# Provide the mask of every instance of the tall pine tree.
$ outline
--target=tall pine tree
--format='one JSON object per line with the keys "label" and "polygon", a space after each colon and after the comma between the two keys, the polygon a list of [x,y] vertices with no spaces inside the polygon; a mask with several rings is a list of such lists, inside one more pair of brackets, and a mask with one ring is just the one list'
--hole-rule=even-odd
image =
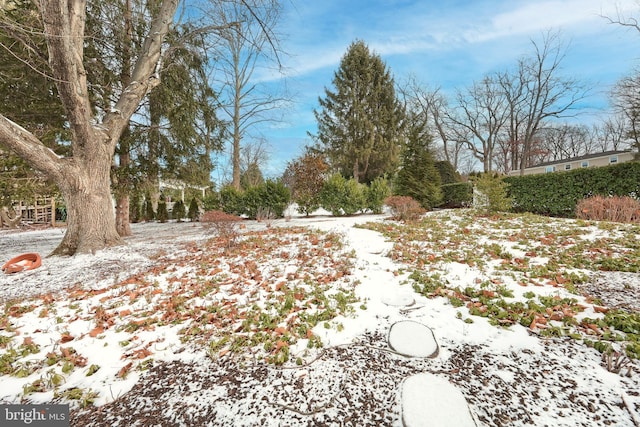
{"label": "tall pine tree", "polygon": [[380,56],[372,53],[363,41],[355,41],[350,46],[333,78],[334,91],[325,88],[325,98],[319,98],[320,110],[314,111],[318,126],[318,133],[314,138],[319,142],[320,150],[326,154],[333,168],[346,176],[351,176],[358,182],[368,183],[380,176],[393,173],[398,165],[404,121],[404,110],[395,93],[394,81]]}
{"label": "tall pine tree", "polygon": [[401,167],[394,182],[394,193],[398,195],[410,196],[416,200],[426,209],[430,209],[438,205],[442,199],[441,180],[439,172],[435,165],[434,157],[431,151],[432,138],[427,129],[427,121],[423,114],[410,111],[408,115],[406,137],[406,143],[402,155]]}

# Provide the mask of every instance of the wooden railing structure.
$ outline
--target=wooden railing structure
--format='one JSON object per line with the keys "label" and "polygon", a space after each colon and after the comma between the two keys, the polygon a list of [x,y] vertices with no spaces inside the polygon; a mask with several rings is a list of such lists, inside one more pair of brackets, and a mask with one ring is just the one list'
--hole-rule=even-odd
{"label": "wooden railing structure", "polygon": [[17,202],[14,206],[17,214],[22,216],[22,222],[30,222],[36,224],[49,224],[54,227],[56,226],[56,201],[54,197],[38,197],[31,203],[26,203],[22,201]]}

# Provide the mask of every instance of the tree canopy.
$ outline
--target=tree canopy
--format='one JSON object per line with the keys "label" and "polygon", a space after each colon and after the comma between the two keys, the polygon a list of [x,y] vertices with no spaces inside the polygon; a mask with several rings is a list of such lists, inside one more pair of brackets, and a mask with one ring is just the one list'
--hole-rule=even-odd
{"label": "tree canopy", "polygon": [[393,173],[398,165],[404,121],[404,109],[396,96],[393,78],[379,55],[372,53],[363,41],[356,41],[350,45],[347,52],[342,58],[339,69],[335,72],[333,80],[334,90],[325,89],[325,98],[319,98],[320,109],[314,111],[318,126],[318,133],[315,137],[321,150],[327,155],[333,169],[347,176],[351,176],[358,182],[367,183],[380,176]]}

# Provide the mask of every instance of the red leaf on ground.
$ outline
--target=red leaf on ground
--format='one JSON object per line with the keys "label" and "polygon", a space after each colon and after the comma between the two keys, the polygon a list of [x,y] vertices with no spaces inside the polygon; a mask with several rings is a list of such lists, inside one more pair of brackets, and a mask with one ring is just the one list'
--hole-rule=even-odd
{"label": "red leaf on ground", "polygon": [[122,367],[119,371],[116,377],[123,378],[127,375],[131,368],[133,364],[134,363],[130,362],[128,364]]}
{"label": "red leaf on ground", "polygon": [[67,333],[63,333],[61,336],[60,341],[61,343],[65,343],[74,340],[74,337]]}
{"label": "red leaf on ground", "polygon": [[94,337],[94,338],[98,335],[102,334],[104,332],[104,328],[100,326],[98,326],[90,331],[89,334],[90,337]]}

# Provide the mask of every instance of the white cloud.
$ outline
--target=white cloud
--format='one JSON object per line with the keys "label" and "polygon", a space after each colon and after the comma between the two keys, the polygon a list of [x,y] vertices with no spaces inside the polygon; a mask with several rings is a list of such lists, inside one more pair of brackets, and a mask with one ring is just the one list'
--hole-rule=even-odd
{"label": "white cloud", "polygon": [[605,29],[607,22],[603,16],[615,17],[619,13],[624,14],[638,7],[637,3],[628,0],[616,2],[597,0],[551,0],[547,1],[535,1],[507,11],[499,13],[492,17],[490,25],[466,32],[465,37],[469,42],[483,42],[517,36],[533,36],[549,29],[555,29],[570,30],[574,33],[596,33]]}

